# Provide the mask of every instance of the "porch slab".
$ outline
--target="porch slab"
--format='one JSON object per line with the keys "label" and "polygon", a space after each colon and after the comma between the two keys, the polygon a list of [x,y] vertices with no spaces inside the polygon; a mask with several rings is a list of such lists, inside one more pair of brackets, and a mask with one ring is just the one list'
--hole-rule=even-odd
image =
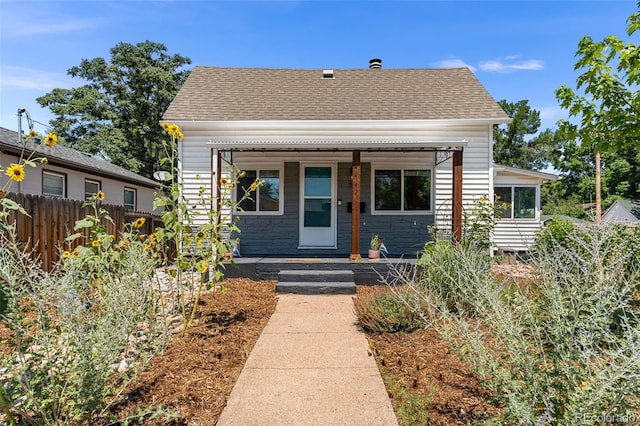
{"label": "porch slab", "polygon": [[225,262],[225,268],[224,273],[227,278],[248,278],[256,280],[277,280],[280,271],[289,270],[349,270],[353,272],[354,282],[358,285],[372,285],[381,284],[384,278],[388,277],[392,268],[407,268],[411,270],[416,267],[416,258],[385,258],[378,261],[370,261],[365,258],[358,262],[352,262],[348,258],[328,257],[300,258],[263,256],[265,257],[235,257],[232,262]]}

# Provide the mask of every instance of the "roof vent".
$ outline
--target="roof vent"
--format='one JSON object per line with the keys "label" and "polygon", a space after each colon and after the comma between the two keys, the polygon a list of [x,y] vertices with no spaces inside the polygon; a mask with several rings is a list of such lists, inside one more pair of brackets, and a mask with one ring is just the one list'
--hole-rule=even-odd
{"label": "roof vent", "polygon": [[334,71],[331,69],[324,69],[322,78],[325,79],[330,79],[334,78]]}
{"label": "roof vent", "polygon": [[374,58],[369,61],[369,68],[372,69],[381,69],[382,67],[381,63],[382,61],[382,60],[378,58]]}

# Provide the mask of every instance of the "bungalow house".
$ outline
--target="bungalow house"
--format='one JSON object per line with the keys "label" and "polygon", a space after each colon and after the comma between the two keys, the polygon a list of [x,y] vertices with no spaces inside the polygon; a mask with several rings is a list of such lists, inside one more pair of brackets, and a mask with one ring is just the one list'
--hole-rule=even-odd
{"label": "bungalow house", "polygon": [[[230,212],[239,217],[242,256],[340,256],[356,261],[367,251],[372,234],[378,234],[392,256],[415,256],[430,238],[430,227],[447,228],[455,238],[460,238],[463,214],[483,195],[493,199],[494,185],[500,183],[500,194],[511,188],[513,201],[526,196],[525,206],[511,214],[513,225],[523,219],[539,227],[539,184],[546,179],[538,174],[494,167],[492,156],[493,126],[511,120],[467,68],[441,69],[382,69],[380,60],[372,60],[368,69],[280,69],[195,67],[164,115],[164,120],[179,125],[184,135],[179,154],[186,197],[197,197],[201,186],[214,197],[220,197],[220,180],[227,164],[233,164],[247,173],[239,185],[247,187],[256,177],[264,181],[251,201],[243,204],[242,211]],[[511,226],[498,241],[513,247],[524,247],[520,233],[524,228]],[[534,201],[534,218],[528,211],[530,201]],[[521,185],[533,190],[521,193]]]}
{"label": "bungalow house", "polygon": [[[109,162],[73,149],[57,144],[50,148],[40,147],[36,155],[47,158],[46,164],[36,163],[36,168],[27,168],[25,179],[21,182],[14,183],[11,189],[13,192],[78,200],[84,200],[101,190],[105,193],[105,204],[122,205],[129,210],[140,212],[152,212],[154,196],[158,183]],[[12,163],[17,163],[24,148],[28,154],[37,146],[33,141],[28,141],[25,148],[17,132],[0,127],[0,163],[5,170]],[[6,182],[7,176],[0,176],[0,186]]]}

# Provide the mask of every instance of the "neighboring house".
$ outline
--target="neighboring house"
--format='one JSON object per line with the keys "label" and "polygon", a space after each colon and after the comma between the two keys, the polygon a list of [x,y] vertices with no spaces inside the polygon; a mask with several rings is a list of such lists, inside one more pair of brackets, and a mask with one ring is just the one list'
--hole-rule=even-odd
{"label": "neighboring house", "polygon": [[601,222],[608,224],[614,223],[619,224],[630,224],[635,225],[640,223],[640,200],[620,199],[622,200],[617,200],[602,214]]}
{"label": "neighboring house", "polygon": [[[255,177],[267,182],[258,189],[253,201],[244,203],[238,214],[242,256],[348,256],[354,261],[367,251],[372,233],[379,234],[391,256],[415,256],[430,238],[429,227],[449,228],[455,237],[459,235],[463,208],[471,208],[480,195],[493,196],[494,179],[506,185],[520,184],[521,177],[536,190],[535,219],[539,225],[539,175],[495,174],[492,153],[493,125],[510,122],[509,118],[468,68],[442,69],[380,69],[380,60],[371,60],[370,69],[279,69],[195,67],[164,115],[163,120],[180,125],[184,136],[179,149],[186,198],[197,198],[201,187],[214,197],[220,196],[219,180],[229,162],[247,173],[239,185],[246,188]],[[507,244],[518,247],[521,242],[519,235]]]}
{"label": "neighboring house", "polygon": [[[158,187],[158,183],[103,160],[76,150],[57,144],[50,148],[42,146],[34,157],[47,157],[47,163],[36,162],[36,168],[26,167],[26,178],[21,182],[14,182],[11,188],[12,192],[64,198],[78,200],[84,200],[101,189],[105,195],[104,204],[124,205],[127,209],[140,212],[152,212],[154,194]],[[0,127],[0,163],[5,170],[12,163],[17,163],[24,148],[27,156],[37,145],[32,141],[27,142],[25,149],[17,132]],[[3,174],[0,178],[0,187],[9,178]]]}
{"label": "neighboring house", "polygon": [[556,181],[559,177],[552,174],[504,166],[495,164],[494,169],[494,194],[497,199],[497,213],[500,219],[497,221],[493,237],[493,245],[495,249],[512,252],[526,251],[533,243],[536,233],[543,222],[541,215],[540,186],[545,183]]}

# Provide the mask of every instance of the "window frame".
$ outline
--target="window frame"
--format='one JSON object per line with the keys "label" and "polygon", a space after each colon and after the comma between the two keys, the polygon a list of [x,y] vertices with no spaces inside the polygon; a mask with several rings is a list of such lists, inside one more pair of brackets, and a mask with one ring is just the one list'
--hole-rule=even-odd
{"label": "window frame", "polygon": [[[516,184],[517,185],[501,184],[494,184],[494,201],[495,199],[495,193],[497,188],[510,188],[511,197],[510,208],[510,217],[495,216],[498,220],[515,221],[534,221],[539,219],[539,197],[540,193],[538,185]],[[516,188],[521,189],[534,189],[534,196],[533,207],[534,213],[533,217],[515,217],[515,204]],[[496,208],[496,213],[499,211]]]}
{"label": "window frame", "polygon": [[[432,215],[434,212],[434,198],[435,194],[434,187],[434,171],[433,167],[414,164],[405,164],[401,165],[395,164],[381,164],[371,164],[370,193],[371,215]],[[400,210],[377,210],[375,203],[376,196],[375,192],[376,186],[375,187],[376,173],[379,170],[389,170],[400,171],[401,180],[400,185],[401,198],[400,199]],[[425,171],[429,172],[430,185],[429,202],[429,210],[405,210],[405,171]]]}
{"label": "window frame", "polygon": [[[49,170],[43,169],[42,172],[42,195],[45,196],[60,198],[65,199],[67,198],[67,176],[65,173],[61,173]],[[45,186],[44,181],[45,175],[53,176],[62,178],[62,194],[54,194],[45,192]]]}
{"label": "window frame", "polygon": [[[135,212],[137,211],[137,189],[135,188],[127,187],[125,186],[123,190],[123,204],[124,208]],[[126,202],[125,193],[126,195],[127,191],[131,191],[134,195],[133,205],[133,209],[129,208]]]}
{"label": "window frame", "polygon": [[[278,210],[270,211],[259,211],[259,196],[260,186],[256,190],[256,196],[254,197],[256,206],[256,211],[247,211],[235,209],[234,213],[240,215],[267,216],[284,215],[284,169],[282,165],[272,166],[267,164],[262,166],[252,165],[241,166],[240,169],[245,172],[250,171],[256,171],[256,176],[259,180],[261,171],[277,171],[279,175],[279,182],[278,191],[279,195],[278,206]],[[237,202],[240,195],[241,188],[239,184],[234,190],[234,200]]]}
{"label": "window frame", "polygon": [[[84,187],[85,196],[85,200],[87,200],[100,190],[102,190],[102,185],[101,181],[93,179],[85,178],[84,182],[85,188]],[[94,192],[90,193],[87,192],[87,188],[86,187],[87,183],[97,184],[98,190]]]}

